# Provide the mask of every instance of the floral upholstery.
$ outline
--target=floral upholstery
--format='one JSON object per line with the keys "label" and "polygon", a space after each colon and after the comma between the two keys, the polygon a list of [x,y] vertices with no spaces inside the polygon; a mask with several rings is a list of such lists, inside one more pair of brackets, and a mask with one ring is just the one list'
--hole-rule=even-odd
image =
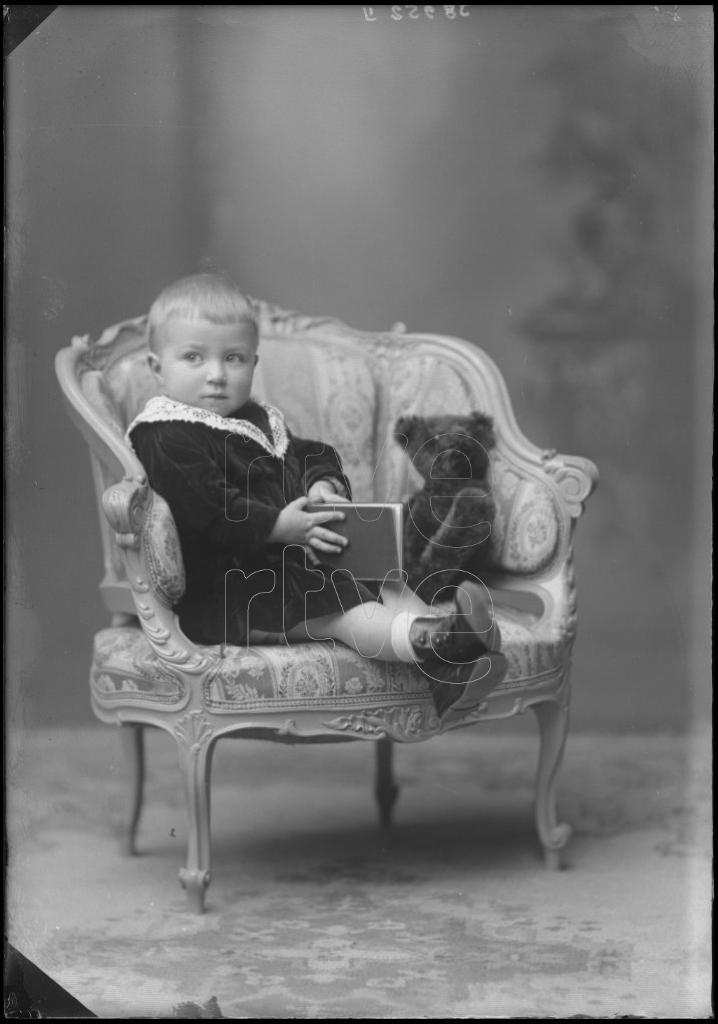
{"label": "floral upholstery", "polygon": [[204,683],[204,704],[215,712],[243,710],[254,711],[272,709],[293,710],[334,707],[357,708],[387,700],[431,699],[426,680],[408,665],[366,660],[346,646],[327,641],[291,646],[262,646],[243,648],[210,649],[216,660]]}
{"label": "floral upholstery", "polygon": [[174,520],[167,504],[158,494],[152,493],[143,526],[141,538],[142,548],[151,584],[170,606],[176,603],[185,592],[185,575],[179,538]]}
{"label": "floral upholstery", "polygon": [[502,639],[501,649],[507,658],[509,665],[507,675],[497,691],[519,688],[546,676],[555,675],[565,664],[567,653],[565,641],[557,637],[551,628],[543,625],[523,612],[519,613],[512,609],[496,606],[496,619],[500,627]]}
{"label": "floral upholstery", "polygon": [[131,701],[136,707],[138,703],[165,706],[183,705],[187,697],[186,686],[173,674],[166,669],[154,653],[144,633],[136,626],[106,628],[96,633],[94,640],[93,657],[90,679],[91,693],[101,704],[114,704]]}
{"label": "floral upholstery", "polygon": [[491,540],[493,563],[506,571],[519,574],[532,574],[547,569],[560,547],[567,525],[551,489],[541,481],[520,475],[499,455],[494,455],[491,470],[491,485],[496,501],[496,509]]}

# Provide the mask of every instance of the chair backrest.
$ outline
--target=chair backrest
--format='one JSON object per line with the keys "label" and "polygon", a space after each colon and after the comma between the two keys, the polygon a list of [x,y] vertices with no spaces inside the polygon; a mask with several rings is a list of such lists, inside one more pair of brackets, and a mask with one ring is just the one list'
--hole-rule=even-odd
{"label": "chair backrest", "polygon": [[[516,424],[505,385],[496,366],[483,351],[463,340],[441,336],[358,332],[337,320],[306,317],[257,301],[260,318],[260,346],[254,393],[284,411],[290,429],[300,436],[319,438],[338,448],[357,500],[402,500],[423,484],[401,447],[392,438],[397,418],[407,415],[467,414],[479,410],[493,415],[498,440],[491,462],[491,483],[498,508],[491,544],[492,559],[498,573],[545,576],[566,557],[573,520],[592,485],[585,477],[584,460],[557,459],[555,452],[540,451],[523,437]],[[125,428],[157,388],[147,364],[146,317],[140,317],[109,328],[93,343],[88,337],[73,339],[73,346],[58,353],[57,372],[70,411],[91,447],[94,478],[99,500],[106,488],[126,475],[142,475],[142,467],[123,439]],[[162,549],[177,550],[177,544],[159,544],[160,535],[173,532],[171,518],[161,500],[153,502],[155,539],[145,537],[148,558],[158,570],[153,577],[165,602],[173,603],[182,587],[174,561],[164,567]],[[134,611],[114,533],[101,513],[105,576],[100,588],[110,611]]]}

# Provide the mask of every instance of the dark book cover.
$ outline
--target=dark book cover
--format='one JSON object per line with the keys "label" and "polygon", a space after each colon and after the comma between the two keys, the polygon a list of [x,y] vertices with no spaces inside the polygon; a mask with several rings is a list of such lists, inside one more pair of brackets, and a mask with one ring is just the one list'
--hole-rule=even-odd
{"label": "dark book cover", "polygon": [[304,507],[306,511],[340,511],[345,514],[345,520],[326,524],[329,529],[348,538],[349,543],[341,554],[333,555],[322,552],[320,556],[324,565],[352,573],[356,580],[382,580],[388,576],[398,579],[402,568],[403,507],[401,503],[311,503]]}

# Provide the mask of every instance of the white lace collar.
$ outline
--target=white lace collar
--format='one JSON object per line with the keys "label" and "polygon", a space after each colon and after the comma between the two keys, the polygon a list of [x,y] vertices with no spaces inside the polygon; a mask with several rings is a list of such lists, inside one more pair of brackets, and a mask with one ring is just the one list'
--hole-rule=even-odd
{"label": "white lace collar", "polygon": [[150,398],[141,412],[132,420],[125,434],[125,441],[132,447],[130,435],[134,428],[140,423],[175,421],[198,423],[226,434],[234,434],[242,436],[257,443],[272,455],[281,459],[285,454],[289,443],[287,430],[283,415],[278,409],[262,401],[254,400],[267,414],[273,438],[272,443],[261,429],[247,420],[226,416],[177,401],[163,395]]}

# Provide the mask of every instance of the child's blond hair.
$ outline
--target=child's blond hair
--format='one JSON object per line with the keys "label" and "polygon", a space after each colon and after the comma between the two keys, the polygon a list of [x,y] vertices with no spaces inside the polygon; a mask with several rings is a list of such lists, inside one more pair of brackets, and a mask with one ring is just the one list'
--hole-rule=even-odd
{"label": "child's blond hair", "polygon": [[163,289],[150,308],[148,319],[148,343],[151,351],[156,352],[159,346],[158,332],[162,325],[173,319],[207,322],[222,325],[240,323],[252,323],[258,333],[257,317],[252,301],[240,291],[230,279],[222,275],[213,273],[202,273],[181,278]]}

